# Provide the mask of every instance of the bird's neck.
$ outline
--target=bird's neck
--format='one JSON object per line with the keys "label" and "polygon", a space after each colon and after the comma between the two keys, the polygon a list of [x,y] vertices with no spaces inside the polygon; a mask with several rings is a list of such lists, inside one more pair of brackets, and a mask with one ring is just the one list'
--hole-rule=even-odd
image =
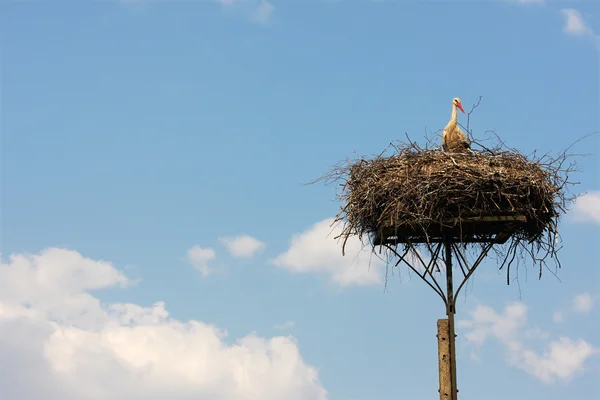
{"label": "bird's neck", "polygon": [[452,110],[451,119],[451,123],[456,123],[457,121],[457,106],[454,104],[452,104]]}
{"label": "bird's neck", "polygon": [[453,104],[452,107],[452,111],[451,118],[446,127],[446,129],[448,129],[453,130],[454,128],[457,124],[457,109],[456,105]]}

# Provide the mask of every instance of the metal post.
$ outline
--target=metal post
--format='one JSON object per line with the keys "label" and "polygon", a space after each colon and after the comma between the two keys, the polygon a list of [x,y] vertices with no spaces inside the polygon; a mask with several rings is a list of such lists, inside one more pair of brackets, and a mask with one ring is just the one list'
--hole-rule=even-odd
{"label": "metal post", "polygon": [[447,300],[448,332],[449,339],[448,341],[450,353],[450,369],[451,395],[450,400],[457,400],[457,396],[456,365],[455,342],[456,335],[455,334],[454,320],[455,310],[455,304],[453,288],[452,265],[452,247],[451,242],[447,240],[445,243],[445,259],[446,269],[447,291]]}

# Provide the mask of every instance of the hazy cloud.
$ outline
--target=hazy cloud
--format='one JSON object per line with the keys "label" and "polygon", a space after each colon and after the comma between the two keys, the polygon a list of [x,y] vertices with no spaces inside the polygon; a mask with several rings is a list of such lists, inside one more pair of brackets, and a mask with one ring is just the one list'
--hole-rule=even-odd
{"label": "hazy cloud", "polygon": [[226,11],[239,13],[243,15],[247,18],[257,23],[264,24],[268,23],[273,13],[275,8],[271,2],[267,0],[218,0],[218,1]]}
{"label": "hazy cloud", "polygon": [[295,322],[293,321],[287,321],[287,322],[281,324],[277,324],[273,327],[276,329],[281,330],[287,330],[292,328],[295,326]]}
{"label": "hazy cloud", "polygon": [[593,300],[592,296],[588,293],[583,293],[575,296],[573,303],[573,311],[577,313],[583,314],[587,314],[592,310],[593,306]]}
{"label": "hazy cloud", "polygon": [[527,328],[527,308],[522,302],[509,304],[500,314],[490,307],[479,305],[471,313],[471,320],[458,321],[458,326],[466,330],[465,338],[477,348],[490,339],[495,339],[504,345],[507,363],[525,371],[545,383],[552,383],[557,380],[565,381],[584,370],[584,366],[587,360],[594,355],[599,354],[599,350],[583,339],[574,339],[563,337],[547,342],[545,350],[541,355],[527,345],[526,339],[549,337],[550,335],[537,328]]}
{"label": "hazy cloud", "polygon": [[574,9],[561,9],[561,13],[563,14],[564,18],[564,24],[563,29],[565,33],[576,36],[590,35],[594,36],[594,32],[585,22],[580,12]]}

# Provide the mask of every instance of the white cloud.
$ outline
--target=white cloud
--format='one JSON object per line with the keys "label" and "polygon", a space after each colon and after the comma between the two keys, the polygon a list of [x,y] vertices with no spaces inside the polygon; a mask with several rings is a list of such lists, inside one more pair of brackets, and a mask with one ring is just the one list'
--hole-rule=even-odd
{"label": "white cloud", "polygon": [[575,296],[573,303],[573,311],[577,313],[585,314],[590,312],[593,306],[593,301],[592,296],[588,293],[582,293],[582,294]]}
{"label": "white cloud", "polygon": [[480,346],[490,338],[494,338],[504,345],[508,363],[529,373],[545,383],[553,383],[556,379],[565,381],[584,370],[584,364],[591,356],[600,353],[599,349],[595,348],[587,342],[581,339],[574,340],[566,337],[562,337],[548,343],[543,354],[539,354],[527,346],[524,339],[533,335],[539,338],[549,336],[538,329],[527,329],[527,307],[522,303],[514,303],[507,306],[501,314],[489,307],[480,305],[471,313],[471,320],[459,321],[457,325],[468,330],[464,337],[475,346]]}
{"label": "white cloud", "polygon": [[287,330],[292,328],[295,326],[295,322],[293,321],[288,321],[282,324],[277,324],[273,327],[276,329],[281,330]]}
{"label": "white cloud", "polygon": [[263,24],[268,23],[274,11],[274,6],[270,1],[266,0],[218,0],[225,10],[238,12],[241,13],[251,20],[258,23]]}
{"label": "white cloud", "polygon": [[341,241],[334,239],[341,231],[341,227],[337,225],[332,229],[333,218],[329,218],[315,224],[305,231],[292,236],[288,250],[270,261],[277,266],[298,273],[323,273],[339,286],[362,285],[378,284],[382,282],[382,268],[384,264],[380,259],[373,255],[369,248],[362,250],[362,244],[358,238],[352,237],[347,241],[345,249],[346,256],[342,256]]}
{"label": "white cloud", "polygon": [[561,9],[561,12],[565,18],[565,22],[563,27],[563,31],[568,34],[576,36],[595,36],[594,32],[585,22],[581,14],[577,10],[573,9]]}
{"label": "white cloud", "polygon": [[[77,252],[61,249],[51,248],[43,251],[36,255],[27,255],[21,254],[11,255],[9,264],[1,264],[2,271],[0,275],[0,301],[5,303],[10,300],[12,304],[26,304],[37,311],[46,313],[57,321],[66,321],[78,315],[82,303],[89,310],[97,310],[100,306],[98,300],[91,296],[88,291],[116,285],[126,286],[132,283],[108,262],[91,260],[82,256]],[[81,315],[79,321],[91,324],[95,323],[93,312],[87,316]]]}
{"label": "white cloud", "polygon": [[586,222],[591,222],[595,223],[600,224],[600,191],[592,191],[582,196],[578,197],[575,201],[573,208],[573,216],[575,221]]}
{"label": "white cloud", "polygon": [[129,283],[127,278],[109,263],[84,258],[77,252],[59,249],[49,249],[37,255],[12,255],[8,262],[0,264],[0,384],[4,400],[38,399],[42,398],[68,400],[95,399],[131,400],[147,398],[189,400],[202,398],[217,400],[326,400],[327,396],[319,381],[317,371],[302,360],[296,341],[290,337],[264,338],[251,334],[230,343],[225,341],[227,333],[212,325],[193,320],[184,322],[171,318],[163,302],[157,302],[151,307],[121,303],[103,304],[88,291]]}
{"label": "white cloud", "polygon": [[187,259],[192,265],[196,269],[200,272],[202,277],[204,278],[218,271],[218,269],[209,265],[216,257],[215,251],[211,248],[203,248],[197,245],[190,248],[187,252]]}
{"label": "white cloud", "polygon": [[249,258],[264,250],[265,244],[257,239],[248,235],[240,235],[242,236],[230,237],[224,237],[219,240],[225,245],[227,249],[233,256],[241,258]]}

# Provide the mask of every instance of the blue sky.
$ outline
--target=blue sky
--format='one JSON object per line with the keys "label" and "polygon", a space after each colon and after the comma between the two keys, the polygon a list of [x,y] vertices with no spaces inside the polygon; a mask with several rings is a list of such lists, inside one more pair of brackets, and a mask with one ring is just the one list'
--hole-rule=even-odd
{"label": "blue sky", "polygon": [[[511,146],[523,151],[558,152],[583,135],[599,130],[599,7],[589,1],[238,1],[115,1],[4,2],[0,7],[2,174],[0,305],[0,380],[5,400],[53,397],[58,399],[155,398],[360,400],[423,399],[438,396],[436,319],[445,317],[443,305],[425,285],[404,271],[393,273],[384,291],[382,266],[363,253],[356,263],[351,253],[342,259],[339,245],[329,236],[328,220],[338,212],[334,188],[307,184],[346,156],[376,154],[406,133],[418,140],[447,124],[452,97],[460,97],[467,108],[484,96],[470,123],[477,138],[492,128]],[[591,155],[579,159],[578,192],[587,192],[559,225],[564,244],[559,281],[549,273],[538,282],[535,267],[521,271],[520,287],[507,284],[492,262],[484,263],[458,305],[458,380],[461,399],[556,399],[591,400],[600,374],[600,343],[591,322],[599,317],[600,277],[595,249],[600,238],[600,187],[598,163],[600,136],[589,137],[574,149]]]}

